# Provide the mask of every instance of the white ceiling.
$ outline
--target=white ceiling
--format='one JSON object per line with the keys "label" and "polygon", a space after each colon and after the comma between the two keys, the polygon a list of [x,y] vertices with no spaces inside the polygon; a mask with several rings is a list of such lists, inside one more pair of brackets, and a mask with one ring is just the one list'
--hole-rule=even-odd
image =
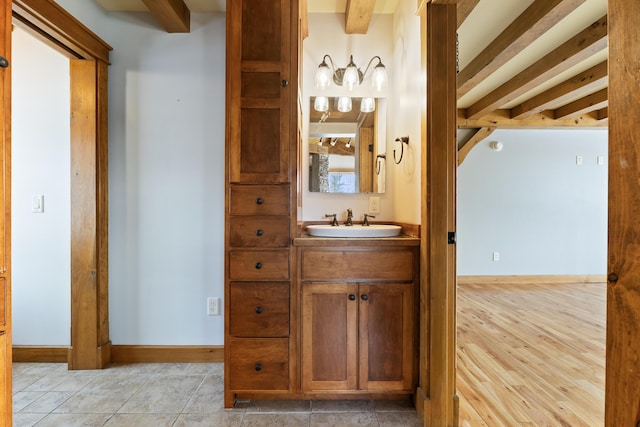
{"label": "white ceiling", "polygon": [[[111,11],[129,12],[136,11],[149,11],[141,0],[94,0],[106,10]],[[346,5],[346,0],[308,0],[309,13],[333,13],[337,12],[344,13]],[[192,12],[220,12],[226,10],[226,0],[183,0]],[[393,13],[399,0],[377,0],[374,13]]]}

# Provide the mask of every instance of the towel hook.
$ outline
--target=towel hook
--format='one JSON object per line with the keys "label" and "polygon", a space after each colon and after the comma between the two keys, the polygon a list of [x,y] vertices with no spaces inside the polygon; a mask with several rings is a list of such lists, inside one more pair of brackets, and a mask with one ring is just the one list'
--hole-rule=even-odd
{"label": "towel hook", "polygon": [[403,137],[399,137],[395,139],[395,142],[401,142],[401,150],[400,157],[398,160],[396,157],[396,149],[393,150],[394,159],[394,163],[399,165],[403,158],[404,150],[404,144],[409,144],[409,136],[405,136]]}

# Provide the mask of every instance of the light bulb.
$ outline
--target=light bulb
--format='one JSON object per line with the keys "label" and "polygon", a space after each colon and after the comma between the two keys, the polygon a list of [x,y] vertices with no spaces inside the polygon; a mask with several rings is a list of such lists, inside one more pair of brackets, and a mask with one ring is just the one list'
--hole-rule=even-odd
{"label": "light bulb", "polygon": [[352,102],[350,97],[347,97],[343,96],[338,98],[338,111],[343,112],[347,112],[351,111],[352,107]]}
{"label": "light bulb", "polygon": [[387,88],[387,75],[385,66],[381,62],[373,69],[372,80],[372,84],[375,89],[380,92]]}
{"label": "light bulb", "polygon": [[364,97],[366,98],[362,98],[361,102],[360,111],[364,113],[367,113],[375,111],[375,102],[374,98],[368,97]]}
{"label": "light bulb", "polygon": [[314,108],[315,110],[320,112],[324,112],[328,111],[329,106],[329,102],[328,97],[324,96],[320,96],[315,98],[314,103]]}
{"label": "light bulb", "polygon": [[332,73],[330,68],[327,63],[323,59],[323,62],[319,65],[315,75],[315,87],[322,90],[327,89],[331,85]]}
{"label": "light bulb", "polygon": [[353,61],[353,57],[351,55],[350,62],[344,72],[342,83],[342,85],[349,90],[353,90],[354,87],[359,84],[359,73],[357,67]]}

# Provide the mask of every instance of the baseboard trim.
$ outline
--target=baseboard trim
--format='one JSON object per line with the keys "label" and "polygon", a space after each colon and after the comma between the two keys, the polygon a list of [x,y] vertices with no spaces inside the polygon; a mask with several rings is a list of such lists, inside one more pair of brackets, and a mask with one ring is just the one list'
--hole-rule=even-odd
{"label": "baseboard trim", "polygon": [[115,363],[220,363],[224,361],[224,346],[156,346],[134,345],[112,345],[111,350],[111,361]]}
{"label": "baseboard trim", "polygon": [[26,346],[12,346],[12,361],[15,363],[68,363],[70,352],[70,347],[48,347]]}
{"label": "baseboard trim", "polygon": [[581,283],[606,283],[606,275],[504,275],[502,276],[457,276],[457,283],[462,285],[467,284],[534,284],[538,283],[543,284],[558,284]]}

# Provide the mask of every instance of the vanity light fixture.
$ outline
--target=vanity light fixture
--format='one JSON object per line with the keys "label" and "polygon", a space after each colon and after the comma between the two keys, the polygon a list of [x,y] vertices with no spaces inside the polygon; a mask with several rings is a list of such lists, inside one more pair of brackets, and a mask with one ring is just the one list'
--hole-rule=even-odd
{"label": "vanity light fixture", "polygon": [[349,138],[346,144],[345,145],[345,146],[348,150],[351,146],[351,142],[352,138]]}
{"label": "vanity light fixture", "polygon": [[[374,61],[378,61],[372,71],[372,85],[378,91],[384,90],[387,86],[388,79],[385,66],[382,62],[380,56],[374,56],[369,62],[363,73],[353,61],[353,55],[350,55],[349,64],[344,68],[336,68],[332,59],[327,53],[316,70],[315,79],[315,87],[322,90],[326,89],[330,86],[332,81],[339,86],[343,86],[350,90],[362,83]],[[329,64],[326,62],[328,58]]]}
{"label": "vanity light fixture", "polygon": [[338,139],[339,138],[332,138],[330,141],[330,145],[333,146],[335,146]]}

